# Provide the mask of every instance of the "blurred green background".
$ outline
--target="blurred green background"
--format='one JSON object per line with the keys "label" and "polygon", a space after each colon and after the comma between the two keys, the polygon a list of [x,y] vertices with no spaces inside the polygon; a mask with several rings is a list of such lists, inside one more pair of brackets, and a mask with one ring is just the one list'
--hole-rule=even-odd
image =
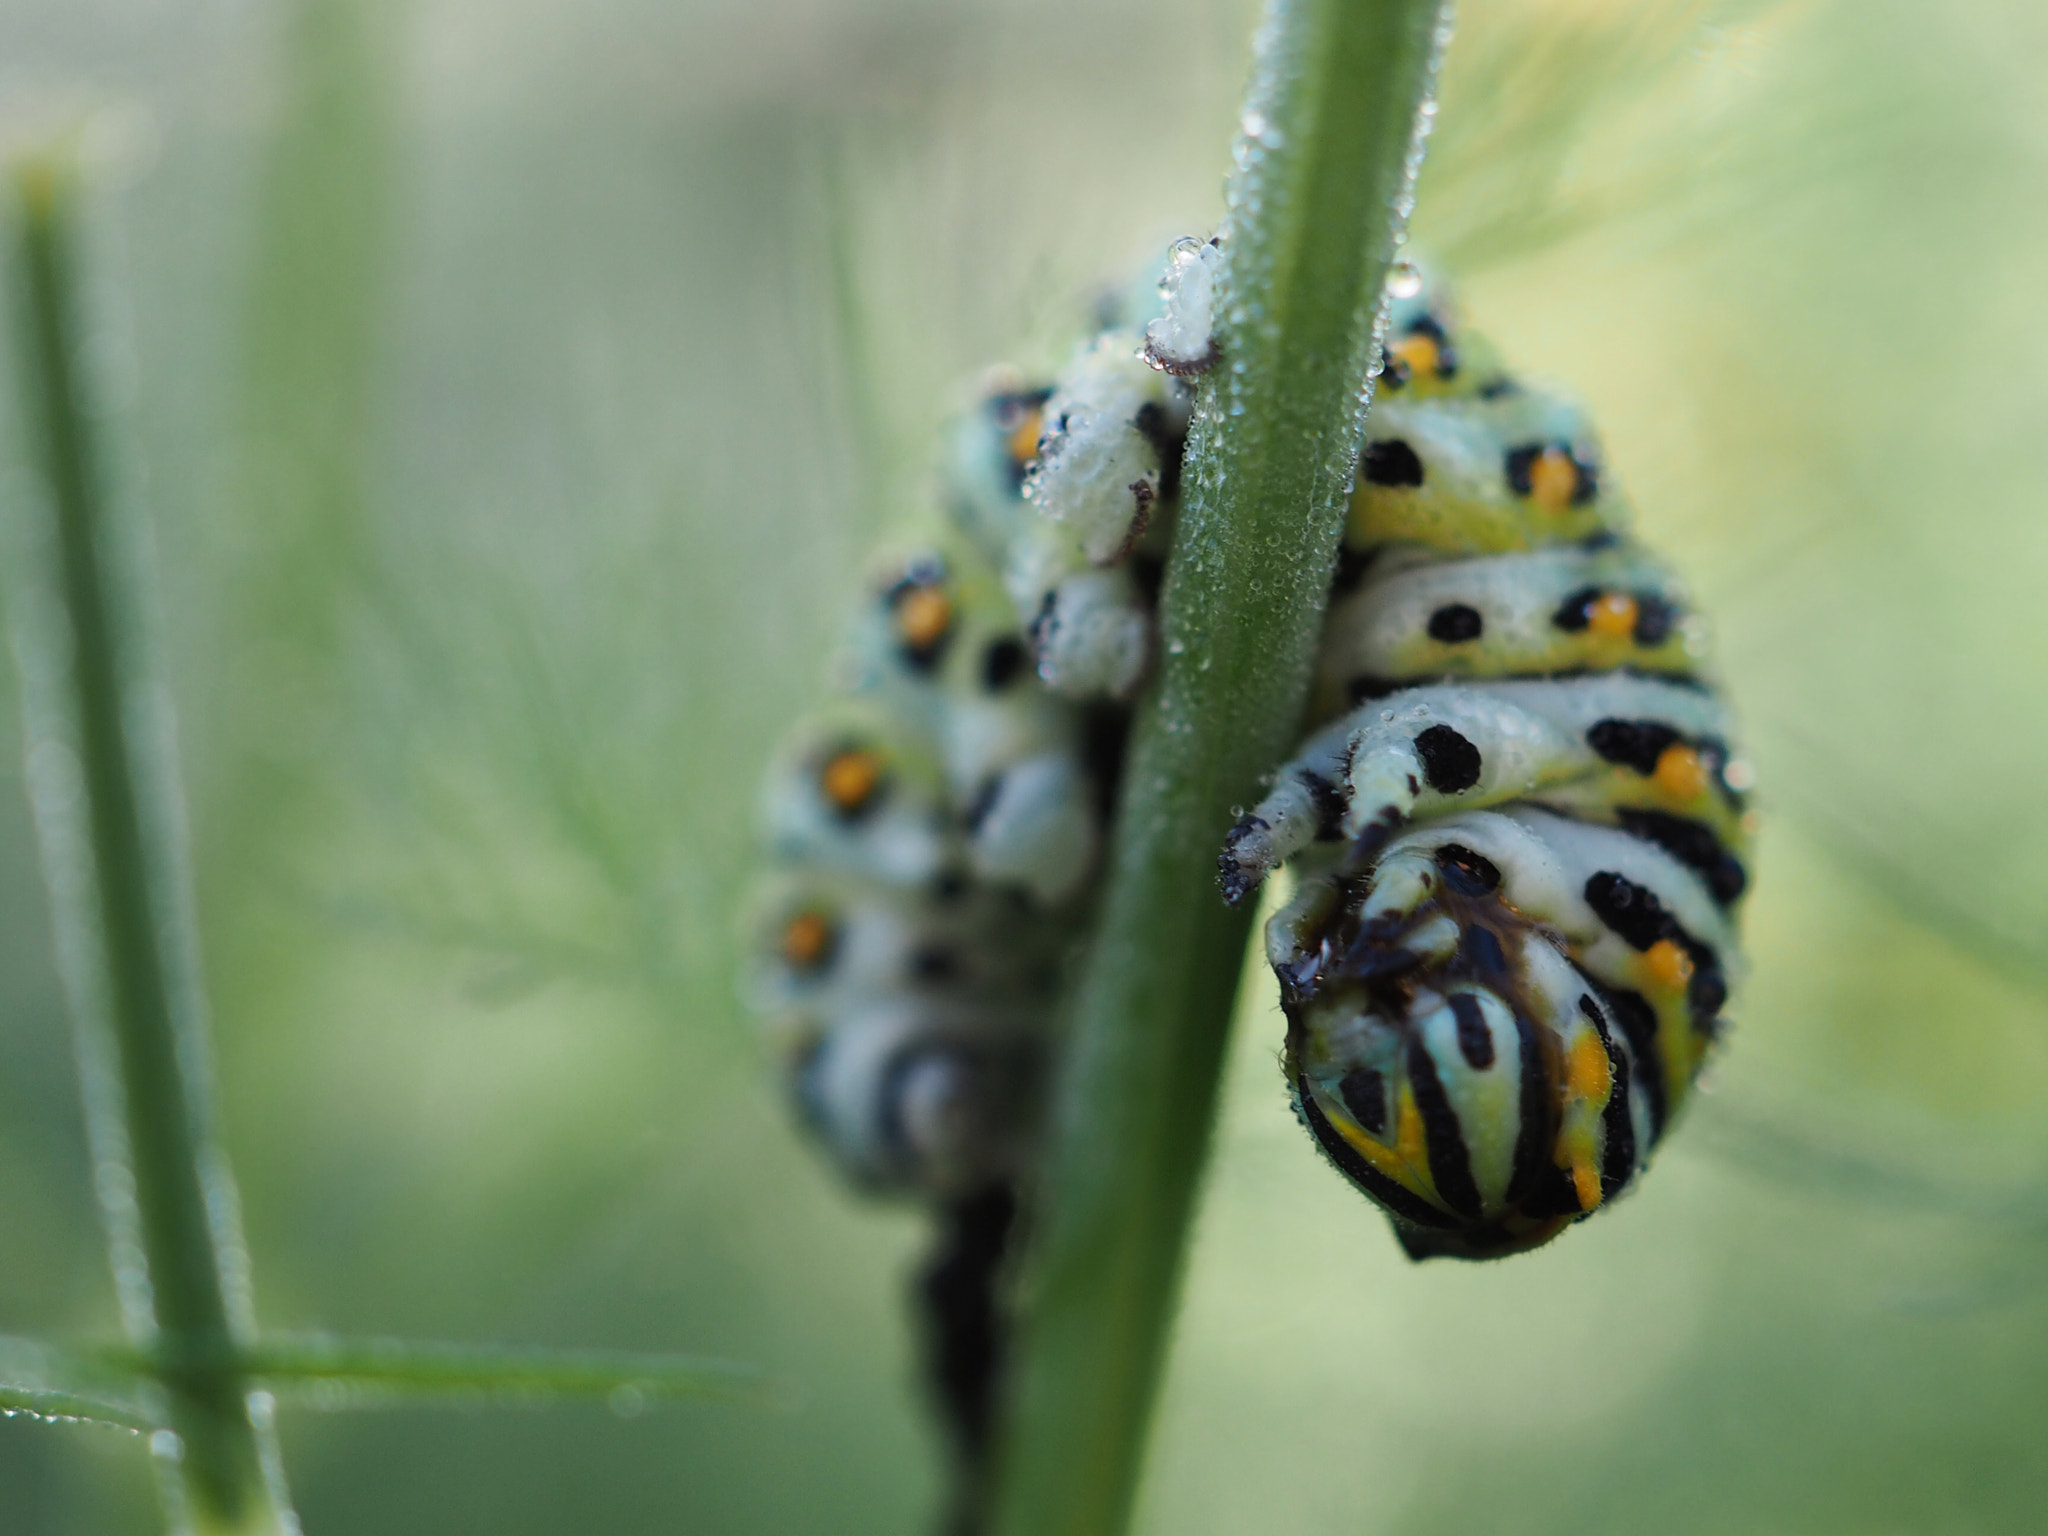
{"label": "blurred green background", "polygon": [[[805,1384],[800,1410],[287,1412],[283,1443],[310,1533],[918,1531],[936,1496],[935,1448],[910,1387],[900,1281],[922,1241],[914,1215],[856,1204],[793,1136],[733,995],[733,928],[760,760],[810,698],[877,531],[928,507],[930,434],[981,364],[1056,359],[1093,287],[1215,219],[1253,17],[1245,0],[783,0],[0,0],[0,134],[91,107],[105,190],[94,207],[95,345],[127,492],[155,529],[166,669],[178,704],[227,1123],[269,1326],[696,1351],[759,1361]],[[2048,516],[2048,13],[2028,0],[1711,9],[1469,0],[1417,222],[1504,351],[1592,399],[1650,537],[1690,574],[1717,630],[1771,810],[1749,922],[1755,969],[1732,1050],[1642,1191],[1551,1249],[1494,1267],[1414,1267],[1290,1121],[1264,980],[1250,991],[1139,1524],[1147,1532],[1973,1533],[2040,1530],[2048,1487]],[[0,1331],[103,1334],[114,1318],[15,750],[10,679],[0,782]],[[0,1422],[0,1530],[114,1536],[157,1529],[143,1454],[125,1436]]]}

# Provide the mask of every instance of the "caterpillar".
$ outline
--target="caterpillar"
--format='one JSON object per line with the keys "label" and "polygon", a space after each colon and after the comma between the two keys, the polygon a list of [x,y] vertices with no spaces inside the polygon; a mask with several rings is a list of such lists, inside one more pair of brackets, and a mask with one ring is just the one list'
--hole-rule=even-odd
{"label": "caterpillar", "polygon": [[[1411,1257],[1493,1258],[1534,1248],[1613,1201],[1647,1165],[1724,1027],[1754,818],[1727,711],[1708,673],[1704,626],[1677,580],[1629,535],[1630,510],[1581,406],[1509,372],[1439,284],[1406,262],[1390,276],[1381,369],[1338,558],[1302,744],[1260,802],[1219,835],[1219,899],[1245,903],[1284,864],[1295,886],[1264,932],[1288,1025],[1283,1064],[1297,1114],[1329,1161],[1384,1211]],[[1084,938],[1118,777],[1126,709],[1152,667],[1153,601],[1173,521],[1194,381],[1218,360],[1210,323],[1222,245],[1186,239],[1173,248],[1157,302],[1092,337],[1052,381],[996,372],[947,436],[941,527],[878,558],[829,703],[795,733],[771,775],[766,812],[776,876],[758,910],[754,996],[774,1023],[800,1116],[855,1181],[935,1202],[952,1237],[924,1279],[938,1322],[933,1371],[969,1446],[985,1433],[998,1333],[984,1293],[1030,1178],[1064,964]]]}

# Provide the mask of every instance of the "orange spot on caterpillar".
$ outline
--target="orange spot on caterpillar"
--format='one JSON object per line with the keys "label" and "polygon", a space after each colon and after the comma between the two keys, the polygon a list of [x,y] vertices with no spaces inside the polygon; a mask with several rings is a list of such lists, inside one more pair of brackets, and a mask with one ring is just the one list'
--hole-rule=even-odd
{"label": "orange spot on caterpillar", "polygon": [[1675,744],[1665,749],[1659,757],[1654,770],[1654,779],[1661,791],[1673,800],[1690,801],[1704,794],[1709,787],[1710,775],[1698,752],[1683,745]]}
{"label": "orange spot on caterpillar", "polygon": [[834,926],[825,914],[815,911],[804,911],[793,916],[783,928],[780,945],[783,959],[794,968],[807,971],[816,968],[829,952],[834,936]]}
{"label": "orange spot on caterpillar", "polygon": [[1542,450],[1531,463],[1529,473],[1530,499],[1548,513],[1561,513],[1570,506],[1579,484],[1579,471],[1571,456],[1559,447],[1549,447]]}
{"label": "orange spot on caterpillar", "polygon": [[1009,455],[1016,464],[1022,465],[1036,458],[1043,425],[1043,412],[1039,408],[1026,411],[1007,439],[1006,446]]}
{"label": "orange spot on caterpillar", "polygon": [[1672,992],[1682,991],[1690,981],[1694,971],[1693,960],[1676,941],[1666,937],[1652,945],[1644,955],[1644,963],[1652,979],[1660,986]]}
{"label": "orange spot on caterpillar", "polygon": [[945,637],[953,621],[955,605],[943,589],[934,585],[909,587],[897,597],[894,607],[894,619],[897,632],[904,642],[915,650],[928,650]]}
{"label": "orange spot on caterpillar", "polygon": [[1634,598],[1624,593],[1608,593],[1595,600],[1587,609],[1588,628],[1593,635],[1609,640],[1627,640],[1631,638],[1638,618],[1638,604]]}
{"label": "orange spot on caterpillar", "polygon": [[835,754],[824,763],[819,775],[820,788],[829,803],[843,813],[855,813],[871,802],[879,788],[883,777],[883,765],[878,754],[866,748],[851,748]]}

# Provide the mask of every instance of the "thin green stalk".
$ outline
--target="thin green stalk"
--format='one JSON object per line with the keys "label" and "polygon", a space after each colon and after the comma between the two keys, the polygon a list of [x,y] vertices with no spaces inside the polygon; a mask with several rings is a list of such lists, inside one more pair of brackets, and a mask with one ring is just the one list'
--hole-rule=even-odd
{"label": "thin green stalk", "polygon": [[46,590],[32,601],[44,622],[25,697],[44,691],[29,730],[38,815],[84,1067],[88,1115],[131,1336],[154,1359],[172,1434],[154,1443],[176,1457],[176,1476],[165,1481],[174,1517],[201,1534],[279,1532],[296,1527],[265,1469],[275,1461],[250,1415],[246,1382],[235,1368],[237,1318],[226,1259],[238,1250],[230,1188],[206,1127],[207,1063],[177,925],[178,877],[144,794],[147,762],[137,730],[145,702],[124,652],[123,611],[86,393],[71,235],[73,192],[69,170],[53,155],[16,167],[20,222],[18,335],[32,448],[43,480],[37,543]]}
{"label": "thin green stalk", "polygon": [[627,1413],[656,1400],[712,1399],[760,1407],[786,1407],[795,1397],[794,1388],[752,1366],[714,1359],[610,1350],[568,1350],[434,1343],[402,1340],[270,1335],[245,1352],[244,1366],[269,1386],[284,1389],[296,1384],[356,1390],[372,1401],[380,1396],[394,1399],[488,1397],[542,1400],[601,1397]]}
{"label": "thin green stalk", "polygon": [[1249,920],[1219,898],[1215,862],[1235,804],[1248,802],[1294,742],[1359,446],[1387,270],[1404,224],[1446,16],[1444,0],[1268,0],[1228,199],[1227,279],[1217,327],[1222,360],[1201,387],[1183,475],[1184,497],[1162,600],[1161,680],[1138,714],[1099,936],[1080,980],[1049,1158],[993,1525],[1002,1536],[1115,1536],[1128,1522],[1207,1145]]}

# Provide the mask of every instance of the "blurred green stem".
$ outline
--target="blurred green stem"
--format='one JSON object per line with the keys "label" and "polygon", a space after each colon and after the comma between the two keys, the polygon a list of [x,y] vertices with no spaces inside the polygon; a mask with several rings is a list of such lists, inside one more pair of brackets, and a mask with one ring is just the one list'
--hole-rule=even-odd
{"label": "blurred green stem", "polygon": [[994,1515],[1000,1536],[1115,1536],[1128,1522],[1211,1126],[1250,914],[1223,907],[1215,863],[1235,803],[1248,802],[1294,742],[1362,433],[1385,279],[1407,212],[1446,14],[1442,0],[1268,0],[1228,200],[1227,280],[1217,319],[1222,361],[1203,381],[1187,452],[1182,505],[1162,601],[1160,683],[1138,712],[1100,932],[1080,982],[1051,1146]]}
{"label": "blurred green stem", "polygon": [[119,591],[84,381],[71,233],[73,190],[69,168],[55,154],[18,165],[20,310],[18,336],[32,444],[44,482],[37,543],[49,613],[25,696],[50,690],[29,727],[40,824],[85,1070],[87,1111],[130,1332],[155,1363],[174,1440],[158,1441],[159,1452],[177,1454],[171,1497],[190,1529],[200,1533],[269,1533],[297,1528],[266,1472],[267,1448],[250,1415],[246,1383],[233,1366],[237,1340],[224,1260],[235,1244],[231,1194],[206,1126],[207,1062],[192,999],[177,995],[176,873],[145,810],[143,755],[136,734],[145,698],[128,672]]}

